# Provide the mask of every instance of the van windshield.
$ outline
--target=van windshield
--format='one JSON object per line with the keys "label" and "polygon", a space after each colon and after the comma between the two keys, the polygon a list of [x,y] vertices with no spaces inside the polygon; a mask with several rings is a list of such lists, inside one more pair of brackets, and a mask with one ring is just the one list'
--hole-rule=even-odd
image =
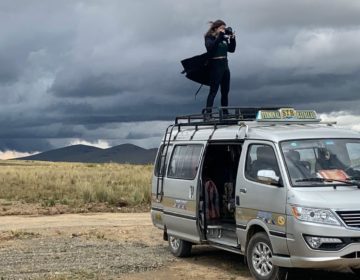
{"label": "van windshield", "polygon": [[286,166],[293,186],[304,186],[333,185],[337,180],[344,181],[353,180],[360,181],[360,139],[315,139],[313,140],[297,140],[281,142],[281,149],[284,156]]}

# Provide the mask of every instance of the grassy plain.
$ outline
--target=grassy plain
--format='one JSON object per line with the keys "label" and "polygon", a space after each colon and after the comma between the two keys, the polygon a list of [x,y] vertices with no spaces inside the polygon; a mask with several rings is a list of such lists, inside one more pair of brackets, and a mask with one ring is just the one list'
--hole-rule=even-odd
{"label": "grassy plain", "polygon": [[63,206],[62,212],[83,212],[84,210],[99,209],[99,205],[105,211],[111,209],[116,211],[122,208],[132,208],[132,209],[148,207],[151,193],[150,187],[153,165],[136,165],[111,163],[105,164],[77,163],[58,163],[34,161],[0,161],[0,213],[9,210],[11,206],[18,205],[17,207],[26,207],[26,205],[36,205],[37,209]]}

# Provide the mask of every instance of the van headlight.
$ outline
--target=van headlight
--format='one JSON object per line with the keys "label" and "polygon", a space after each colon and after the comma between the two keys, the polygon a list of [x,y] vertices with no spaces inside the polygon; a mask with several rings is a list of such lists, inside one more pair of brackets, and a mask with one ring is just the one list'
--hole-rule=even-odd
{"label": "van headlight", "polygon": [[292,206],[292,213],[295,218],[302,221],[317,223],[324,224],[340,226],[341,225],[337,218],[335,216],[330,210],[326,209],[311,208],[299,206]]}

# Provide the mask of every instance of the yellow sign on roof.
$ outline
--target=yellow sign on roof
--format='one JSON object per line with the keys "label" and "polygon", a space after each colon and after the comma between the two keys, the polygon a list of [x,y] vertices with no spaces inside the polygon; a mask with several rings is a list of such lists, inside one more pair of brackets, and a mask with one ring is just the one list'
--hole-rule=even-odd
{"label": "yellow sign on roof", "polygon": [[260,121],[310,121],[314,121],[318,120],[316,112],[313,110],[296,110],[293,108],[282,108],[278,110],[260,110],[257,115],[257,120]]}

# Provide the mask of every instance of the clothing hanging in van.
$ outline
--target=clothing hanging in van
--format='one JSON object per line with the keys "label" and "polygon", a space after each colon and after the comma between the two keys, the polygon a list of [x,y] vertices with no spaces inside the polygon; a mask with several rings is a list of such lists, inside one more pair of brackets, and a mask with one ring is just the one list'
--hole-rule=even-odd
{"label": "clothing hanging in van", "polygon": [[219,194],[217,190],[217,188],[215,184],[212,180],[207,180],[205,183],[205,201],[206,207],[205,211],[206,217],[207,220],[212,219],[217,219],[220,217],[219,198]]}

